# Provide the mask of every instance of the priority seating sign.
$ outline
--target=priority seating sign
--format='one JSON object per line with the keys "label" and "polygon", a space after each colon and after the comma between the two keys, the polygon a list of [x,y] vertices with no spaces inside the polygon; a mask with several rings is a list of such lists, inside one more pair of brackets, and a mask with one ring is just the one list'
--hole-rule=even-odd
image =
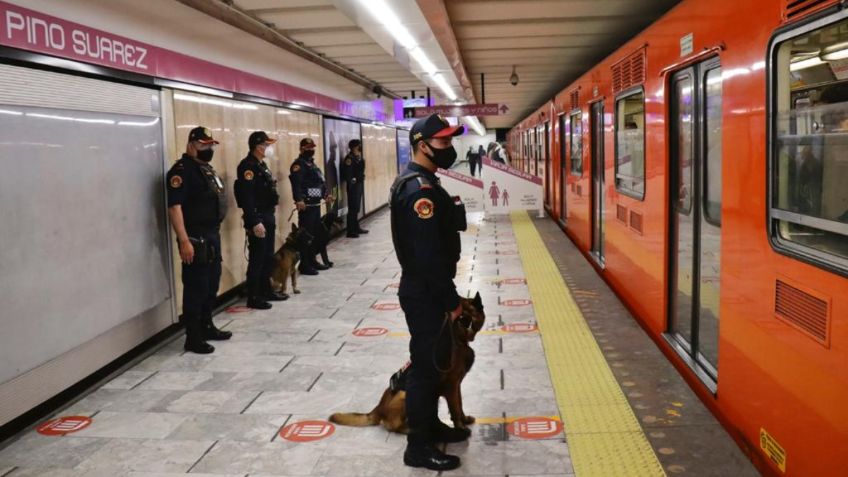
{"label": "priority seating sign", "polygon": [[511,422],[507,426],[507,431],[514,436],[525,439],[545,439],[550,438],[562,433],[563,427],[561,421],[545,417],[524,417]]}

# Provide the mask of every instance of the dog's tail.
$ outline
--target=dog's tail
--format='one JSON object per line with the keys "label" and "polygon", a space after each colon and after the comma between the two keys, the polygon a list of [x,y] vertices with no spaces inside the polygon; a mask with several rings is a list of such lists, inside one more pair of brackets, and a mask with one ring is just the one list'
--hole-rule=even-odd
{"label": "dog's tail", "polygon": [[368,426],[372,426],[380,424],[381,420],[375,408],[375,410],[369,413],[335,413],[329,417],[329,421],[340,425],[361,427]]}

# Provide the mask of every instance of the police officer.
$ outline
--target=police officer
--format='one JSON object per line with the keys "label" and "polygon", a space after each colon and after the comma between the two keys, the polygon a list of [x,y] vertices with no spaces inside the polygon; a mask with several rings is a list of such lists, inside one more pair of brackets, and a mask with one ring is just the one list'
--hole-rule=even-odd
{"label": "police officer", "polygon": [[[328,192],[323,175],[314,161],[315,149],[316,145],[312,139],[307,137],[300,140],[300,154],[290,168],[290,178],[293,196],[298,213],[298,226],[303,228],[314,237],[318,237],[323,233],[320,229],[321,225],[320,205],[322,198],[328,203],[332,203],[333,197]],[[309,244],[300,251],[301,259],[298,272],[305,275],[317,275],[319,270],[327,270],[327,266],[318,263],[315,258],[317,251]]]}
{"label": "police officer", "polygon": [[274,260],[275,230],[275,208],[279,201],[276,182],[264,159],[273,156],[273,145],[277,140],[271,138],[263,131],[255,131],[248,138],[249,153],[238,165],[234,191],[238,206],[243,210],[244,225],[248,239],[249,254],[247,274],[248,307],[262,310],[271,308],[271,304],[265,300],[278,301],[287,299],[288,295],[282,295],[271,289],[270,280]]}
{"label": "police officer", "polygon": [[446,319],[454,320],[461,315],[460,300],[453,282],[460,253],[460,232],[466,229],[464,206],[457,204],[442,187],[434,172],[439,168],[449,169],[458,156],[452,144],[452,137],[464,133],[463,126],[452,126],[437,114],[416,122],[409,133],[414,159],[395,181],[391,190],[391,218],[393,243],[402,271],[398,295],[411,336],[410,346],[411,364],[406,386],[406,404],[409,433],[404,459],[406,465],[437,470],[449,470],[461,465],[458,457],[445,454],[434,445],[439,442],[457,442],[468,438],[470,431],[449,427],[438,419],[438,386],[440,375],[436,364],[447,369],[450,350],[449,335],[441,332]]}
{"label": "police officer", "polygon": [[349,142],[349,154],[345,157],[341,167],[341,178],[346,181],[348,206],[347,223],[347,237],[357,238],[361,234],[367,234],[368,230],[362,229],[359,224],[359,214],[363,196],[365,173],[365,162],[362,156],[361,143],[360,139],[354,139]]}
{"label": "police officer", "polygon": [[177,237],[182,266],[183,300],[183,319],[186,329],[185,350],[200,354],[212,353],[214,349],[206,340],[226,340],[231,338],[232,332],[216,329],[212,319],[212,311],[217,295],[221,273],[221,244],[219,227],[226,214],[227,203],[224,185],[210,164],[218,141],[213,140],[210,129],[198,127],[190,130],[186,151],[168,172],[168,213]]}

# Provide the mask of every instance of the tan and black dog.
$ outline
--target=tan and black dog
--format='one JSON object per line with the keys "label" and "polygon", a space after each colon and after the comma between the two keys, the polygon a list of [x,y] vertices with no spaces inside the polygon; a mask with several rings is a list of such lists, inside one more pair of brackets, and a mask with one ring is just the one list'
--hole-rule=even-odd
{"label": "tan and black dog", "polygon": [[[439,394],[446,399],[451,417],[455,428],[464,429],[475,421],[474,417],[465,415],[462,404],[461,382],[474,363],[474,352],[469,344],[483,326],[485,319],[482,301],[479,292],[473,299],[461,298],[462,315],[449,325],[453,337],[449,367],[442,373],[439,390]],[[403,384],[408,368],[405,367],[392,376],[390,387],[385,390],[378,405],[369,413],[334,413],[328,420],[341,425],[356,426],[382,425],[389,431],[407,433],[408,429],[406,418],[405,393]]]}
{"label": "tan and black dog", "polygon": [[298,228],[296,224],[292,224],[292,229],[281,248],[274,254],[274,267],[271,274],[272,284],[277,284],[280,288],[280,292],[287,298],[286,291],[287,287],[286,283],[289,277],[291,278],[293,292],[298,295],[300,292],[297,288],[297,270],[300,259],[299,249],[303,246],[307,246],[312,242],[313,238],[304,228]]}

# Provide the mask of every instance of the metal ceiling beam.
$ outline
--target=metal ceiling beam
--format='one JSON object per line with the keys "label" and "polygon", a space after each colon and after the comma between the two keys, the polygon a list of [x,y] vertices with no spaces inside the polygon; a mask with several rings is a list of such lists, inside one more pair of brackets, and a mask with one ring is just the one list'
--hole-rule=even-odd
{"label": "metal ceiling beam", "polygon": [[305,47],[269,26],[259,18],[229,2],[218,0],[176,0],[178,2],[239,29],[320,66],[348,80],[365,87],[370,91],[395,99],[400,99],[400,95],[384,87],[379,83],[352,71],[346,67],[327,58]]}

